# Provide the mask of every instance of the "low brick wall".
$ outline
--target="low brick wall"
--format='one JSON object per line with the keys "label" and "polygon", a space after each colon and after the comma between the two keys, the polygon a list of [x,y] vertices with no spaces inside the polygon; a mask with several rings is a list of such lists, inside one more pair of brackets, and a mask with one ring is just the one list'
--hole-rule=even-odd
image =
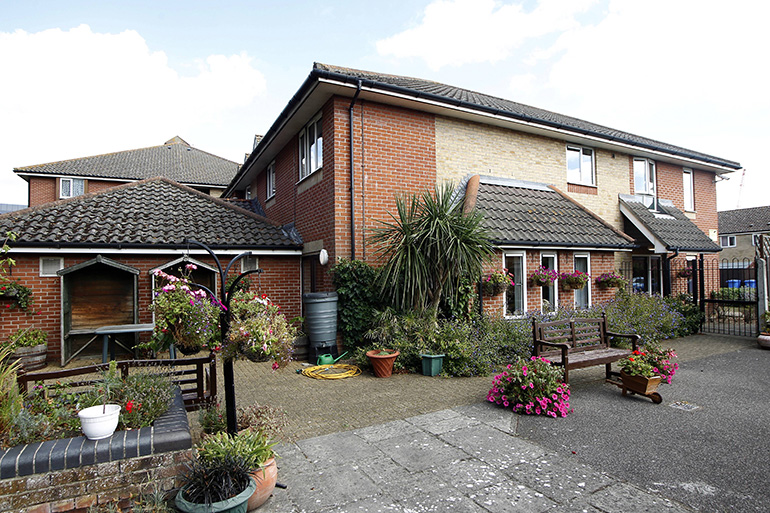
{"label": "low brick wall", "polygon": [[181,394],[177,393],[170,410],[156,420],[152,427],[118,432],[108,439],[93,441],[81,437],[51,441],[15,447],[0,452],[0,510],[29,513],[84,512],[91,506],[134,497],[151,485],[168,491],[178,486],[176,479],[181,474],[182,463],[191,452],[191,437]]}

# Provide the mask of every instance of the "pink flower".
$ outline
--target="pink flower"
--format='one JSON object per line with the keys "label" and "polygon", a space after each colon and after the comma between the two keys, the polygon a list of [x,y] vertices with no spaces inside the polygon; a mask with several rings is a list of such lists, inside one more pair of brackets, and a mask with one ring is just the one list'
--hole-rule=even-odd
{"label": "pink flower", "polygon": [[274,361],[271,366],[273,371],[277,370],[280,366],[278,362],[276,361]]}

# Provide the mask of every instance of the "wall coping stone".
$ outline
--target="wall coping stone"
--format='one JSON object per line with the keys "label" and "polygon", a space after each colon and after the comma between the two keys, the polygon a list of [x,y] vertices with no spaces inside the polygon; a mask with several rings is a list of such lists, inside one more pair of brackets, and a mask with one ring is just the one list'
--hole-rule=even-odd
{"label": "wall coping stone", "polygon": [[92,441],[82,436],[66,439],[52,440],[14,447],[0,451],[0,480],[67,469],[149,455],[192,448],[192,443],[187,416],[180,390],[178,388],[169,409],[154,422],[153,426],[136,430],[118,431],[108,438]]}

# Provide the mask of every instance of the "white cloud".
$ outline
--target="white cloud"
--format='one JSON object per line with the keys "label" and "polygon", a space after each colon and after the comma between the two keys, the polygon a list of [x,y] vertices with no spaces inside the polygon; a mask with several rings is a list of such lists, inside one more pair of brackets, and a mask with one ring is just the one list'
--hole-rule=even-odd
{"label": "white cloud", "polygon": [[[94,33],[86,24],[70,30],[52,29],[36,33],[23,32],[0,33],[0,63],[5,79],[0,82],[0,112],[4,112],[0,129],[0,186],[3,190],[1,202],[24,202],[27,198],[25,184],[11,173],[12,168],[46,162],[159,144],[177,134],[187,139],[203,127],[220,123],[223,117],[249,105],[266,90],[266,79],[251,63],[252,59],[245,53],[230,56],[212,55],[198,61],[196,70],[190,76],[182,76],[170,66],[164,52],[152,52],[138,33],[130,30],[117,34]],[[9,188],[17,195],[9,199]]]}
{"label": "white cloud", "polygon": [[400,58],[415,57],[423,59],[431,69],[437,70],[448,65],[458,66],[463,64],[486,62],[494,63],[507,58],[512,51],[527,41],[545,35],[560,32],[577,25],[574,16],[593,4],[595,0],[554,0],[540,3],[530,12],[526,12],[521,3],[503,4],[490,0],[437,0],[425,7],[423,19],[419,25],[377,42],[377,50],[382,55]]}

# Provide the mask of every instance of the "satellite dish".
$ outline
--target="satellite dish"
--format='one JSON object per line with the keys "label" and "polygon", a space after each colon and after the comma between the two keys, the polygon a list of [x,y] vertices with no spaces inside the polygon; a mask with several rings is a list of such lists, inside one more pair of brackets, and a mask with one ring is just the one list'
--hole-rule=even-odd
{"label": "satellite dish", "polygon": [[328,262],[328,253],[325,249],[321,249],[319,253],[319,261],[321,265],[326,265]]}

